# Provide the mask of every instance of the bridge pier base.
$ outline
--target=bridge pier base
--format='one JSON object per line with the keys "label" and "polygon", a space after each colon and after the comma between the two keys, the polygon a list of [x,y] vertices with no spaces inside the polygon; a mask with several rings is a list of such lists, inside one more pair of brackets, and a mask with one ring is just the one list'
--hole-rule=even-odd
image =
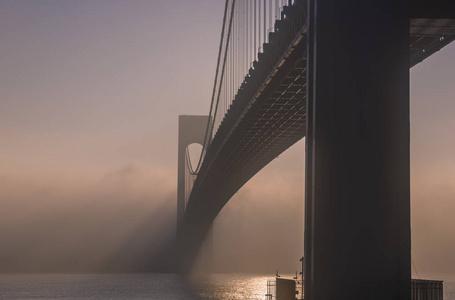
{"label": "bridge pier base", "polygon": [[305,300],[354,299],[410,299],[410,212],[409,99],[409,0],[309,0],[308,78],[306,160],[305,239]]}

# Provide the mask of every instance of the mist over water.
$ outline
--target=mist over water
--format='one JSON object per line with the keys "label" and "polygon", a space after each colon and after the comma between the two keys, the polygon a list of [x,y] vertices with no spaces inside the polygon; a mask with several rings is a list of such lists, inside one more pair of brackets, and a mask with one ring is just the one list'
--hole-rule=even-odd
{"label": "mist over water", "polygon": [[[52,272],[56,273],[93,272],[175,272],[176,195],[175,190],[176,176],[168,170],[130,164],[103,174],[92,174],[83,178],[74,175],[56,177],[44,172],[40,178],[27,174],[20,176],[4,172],[0,177],[0,239],[2,243],[0,250],[0,272]],[[302,164],[298,164],[288,172],[279,172],[275,162],[265,170],[264,175],[259,175],[237,194],[225,208],[215,222],[214,255],[211,270],[226,272],[263,272],[271,275],[278,269],[292,273],[300,266],[298,261],[303,251],[303,209]],[[303,147],[302,143],[294,150],[301,151]],[[276,184],[281,186],[280,190],[273,189]]]}
{"label": "mist over water", "polygon": [[0,213],[0,238],[2,245],[0,252],[0,272],[114,272],[172,271],[175,234],[175,194],[172,188],[174,184],[164,170],[145,169],[134,165],[128,165],[123,168],[108,173],[100,177],[84,178],[39,178],[21,179],[4,176],[0,177],[0,202],[2,206]]}
{"label": "mist over water", "polygon": [[0,275],[0,298],[5,299],[69,299],[73,300],[78,299],[148,299],[161,300],[165,299],[174,300],[196,300],[201,299],[197,294],[185,280],[174,274],[161,274],[153,273],[151,274],[34,274],[12,275]]}

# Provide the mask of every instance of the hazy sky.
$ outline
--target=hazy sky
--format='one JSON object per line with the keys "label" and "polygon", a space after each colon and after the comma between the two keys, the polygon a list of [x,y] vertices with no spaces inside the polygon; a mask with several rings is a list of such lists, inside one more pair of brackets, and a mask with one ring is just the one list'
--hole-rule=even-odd
{"label": "hazy sky", "polygon": [[[115,0],[101,1],[0,0],[0,272],[21,271],[148,270],[156,267],[152,257],[163,255],[175,229],[177,170],[177,142],[178,114],[208,114],[224,5],[224,1]],[[413,257],[419,272],[455,271],[455,133],[455,45],[453,43],[411,70],[411,114],[412,237]],[[299,265],[298,260],[303,253],[303,168],[304,144],[303,140],[274,161],[242,188],[223,210],[215,222],[215,244],[217,265],[220,270],[265,271],[272,274],[277,268],[293,272]]]}

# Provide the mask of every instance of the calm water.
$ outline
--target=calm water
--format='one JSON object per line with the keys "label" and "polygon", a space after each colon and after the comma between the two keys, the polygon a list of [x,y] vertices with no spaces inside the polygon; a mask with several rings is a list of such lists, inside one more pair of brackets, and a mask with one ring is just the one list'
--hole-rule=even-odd
{"label": "calm water", "polygon": [[0,275],[0,299],[155,299],[159,300],[172,299],[183,299],[187,300],[196,299],[263,299],[266,292],[266,282],[269,277],[246,275],[231,275],[217,274],[206,277],[193,278],[190,283],[176,274],[98,274],[94,275],[78,274],[22,274],[20,275]]}
{"label": "calm water", "polygon": [[[28,275],[0,275],[0,299],[155,299],[159,300],[174,299],[183,299],[187,300],[196,299],[221,299],[225,300],[236,299],[263,299],[266,292],[266,281],[271,277],[252,275],[215,274],[207,277],[196,278],[189,282],[174,274],[107,274],[103,275],[35,274]],[[441,274],[429,274],[424,278],[444,280],[444,300],[455,300],[455,275]]]}

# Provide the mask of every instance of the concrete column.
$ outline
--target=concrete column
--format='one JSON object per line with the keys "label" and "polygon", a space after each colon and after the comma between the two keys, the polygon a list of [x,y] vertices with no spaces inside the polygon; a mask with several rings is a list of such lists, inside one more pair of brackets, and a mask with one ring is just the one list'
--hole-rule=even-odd
{"label": "concrete column", "polygon": [[409,0],[309,0],[310,27],[308,57],[307,153],[305,216],[305,300],[355,299],[410,299],[410,216],[409,127]]}

